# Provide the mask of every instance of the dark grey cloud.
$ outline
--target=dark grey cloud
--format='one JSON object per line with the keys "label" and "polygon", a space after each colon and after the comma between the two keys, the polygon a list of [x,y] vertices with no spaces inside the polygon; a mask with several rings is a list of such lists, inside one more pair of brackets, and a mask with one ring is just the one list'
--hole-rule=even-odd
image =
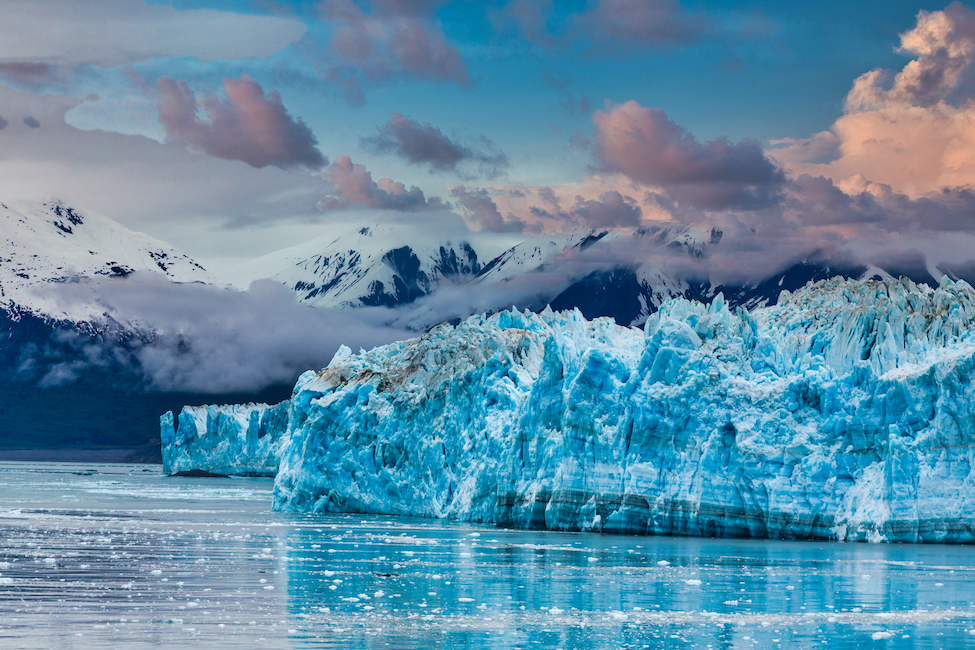
{"label": "dark grey cloud", "polygon": [[39,128],[41,125],[39,121],[32,116],[28,116],[23,119],[23,123],[30,128],[33,129]]}
{"label": "dark grey cloud", "polygon": [[479,230],[500,233],[513,233],[530,231],[530,227],[526,222],[511,214],[506,217],[502,216],[497,205],[485,189],[469,189],[464,186],[458,186],[451,189],[451,196],[457,199],[464,215],[469,222],[477,226]]}
{"label": "dark grey cloud", "polygon": [[393,113],[388,122],[378,128],[377,134],[362,140],[362,145],[377,153],[392,153],[413,164],[428,165],[432,170],[458,172],[458,165],[465,163],[475,166],[480,174],[492,178],[499,176],[510,165],[507,156],[502,153],[493,151],[490,141],[482,137],[483,148],[464,145],[448,137],[439,129],[428,123],[421,123],[400,113]]}
{"label": "dark grey cloud", "polygon": [[614,190],[605,192],[598,200],[585,200],[581,197],[577,197],[571,212],[573,218],[593,227],[633,227],[639,225],[642,217],[642,210],[631,197],[625,196]]}
{"label": "dark grey cloud", "polygon": [[56,81],[59,76],[59,67],[50,63],[19,61],[0,61],[0,80],[6,84],[21,87],[34,92]]}
{"label": "dark grey cloud", "polygon": [[426,198],[421,189],[415,186],[407,190],[404,184],[387,178],[374,181],[371,173],[362,164],[354,164],[349,156],[342,155],[337,157],[334,162],[325,172],[324,176],[335,188],[335,192],[326,196],[319,202],[319,208],[324,211],[331,211],[358,207],[409,212],[429,210],[443,210],[449,207],[436,197]]}
{"label": "dark grey cloud", "polygon": [[9,124],[9,122],[1,116],[0,117],[0,131],[4,130]]}
{"label": "dark grey cloud", "polygon": [[[259,84],[245,75],[239,79],[224,78],[222,86],[227,100],[208,94],[194,94],[185,83],[161,76],[157,82],[159,119],[169,139],[197,152],[229,160],[240,160],[254,167],[276,166],[282,168],[304,167],[318,170],[328,162],[319,150],[315,136],[304,122],[289,115],[276,90],[265,95]],[[206,119],[199,116],[201,110]]]}
{"label": "dark grey cloud", "polygon": [[537,195],[547,204],[556,208],[560,207],[560,203],[554,191],[551,187],[542,187],[537,191]]}

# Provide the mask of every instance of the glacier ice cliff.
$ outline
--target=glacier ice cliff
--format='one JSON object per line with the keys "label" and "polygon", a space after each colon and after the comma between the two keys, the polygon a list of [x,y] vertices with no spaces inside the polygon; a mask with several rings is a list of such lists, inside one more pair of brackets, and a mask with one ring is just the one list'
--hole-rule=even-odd
{"label": "glacier ice cliff", "polygon": [[280,446],[288,424],[288,401],[276,405],[254,404],[222,406],[185,406],[176,419],[171,411],[160,417],[161,437],[164,473],[172,475],[177,472],[199,469],[215,473],[245,476],[274,476],[277,472],[280,454]]}
{"label": "glacier ice cliff", "polygon": [[[502,313],[437,327],[424,336],[355,354],[343,347],[325,370],[301,375],[284,418],[280,416],[280,463],[273,500],[276,509],[394,514],[452,518],[524,528],[641,534],[911,542],[975,542],[975,291],[967,283],[945,280],[935,289],[906,280],[850,281],[837,278],[783,293],[776,306],[731,312],[720,295],[708,306],[678,298],[662,305],[641,330],[618,326],[608,319],[585,320],[578,312]],[[206,439],[217,422],[207,414]],[[192,449],[218,449],[209,441]],[[241,437],[229,425],[224,435]]]}

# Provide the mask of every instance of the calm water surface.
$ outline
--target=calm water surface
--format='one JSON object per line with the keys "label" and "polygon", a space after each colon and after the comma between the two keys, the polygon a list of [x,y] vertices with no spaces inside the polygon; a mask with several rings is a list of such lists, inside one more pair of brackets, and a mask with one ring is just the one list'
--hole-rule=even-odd
{"label": "calm water surface", "polygon": [[500,530],[494,527],[401,518],[274,513],[270,509],[271,482],[258,479],[180,479],[163,477],[157,467],[11,463],[0,463],[0,648],[232,647],[251,648],[565,648],[975,648],[975,548],[767,542],[627,537]]}

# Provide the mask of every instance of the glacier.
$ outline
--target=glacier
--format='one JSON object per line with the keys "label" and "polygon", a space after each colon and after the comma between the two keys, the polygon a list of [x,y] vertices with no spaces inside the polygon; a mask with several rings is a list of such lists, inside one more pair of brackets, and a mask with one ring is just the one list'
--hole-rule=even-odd
{"label": "glacier", "polygon": [[185,406],[176,418],[171,411],[164,414],[160,421],[164,473],[169,474],[197,469],[219,474],[272,477],[277,474],[281,445],[288,421],[288,401],[276,405],[254,404],[219,406]]}
{"label": "glacier", "polygon": [[260,411],[184,410],[174,430],[171,413],[162,422],[166,467],[228,468],[243,461],[246,435],[273,408],[277,458],[264,460],[267,467],[278,462],[273,507],[293,511],[374,513],[449,518],[521,528],[637,534],[897,542],[975,542],[975,388],[975,289],[946,278],[935,289],[904,278],[860,281],[835,278],[782,294],[775,306],[730,310],[720,294],[708,305],[680,298],[663,303],[641,329],[619,326],[609,319],[586,320],[579,312],[503,312],[438,326],[423,336],[355,354],[341,347],[327,368],[300,376],[289,404]]}

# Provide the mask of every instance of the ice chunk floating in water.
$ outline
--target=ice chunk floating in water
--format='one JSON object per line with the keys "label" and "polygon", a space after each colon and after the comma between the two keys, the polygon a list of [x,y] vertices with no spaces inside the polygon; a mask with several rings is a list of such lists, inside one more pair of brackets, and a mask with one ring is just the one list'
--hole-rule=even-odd
{"label": "ice chunk floating in water", "polygon": [[301,376],[290,403],[274,495],[275,508],[303,511],[381,513],[453,518],[523,528],[736,537],[924,542],[975,542],[975,416],[975,328],[975,289],[945,280],[936,290],[904,280],[850,281],[836,279],[783,294],[776,306],[731,313],[720,296],[709,306],[679,298],[664,304],[640,331],[602,319],[587,321],[578,313],[503,313],[436,328],[424,336],[356,355],[343,348],[326,369]]}

